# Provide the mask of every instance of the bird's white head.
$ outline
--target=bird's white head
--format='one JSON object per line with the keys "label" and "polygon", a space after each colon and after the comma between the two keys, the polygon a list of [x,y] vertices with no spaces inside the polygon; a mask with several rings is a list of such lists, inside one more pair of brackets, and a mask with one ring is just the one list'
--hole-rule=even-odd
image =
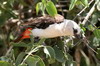
{"label": "bird's white head", "polygon": [[64,21],[66,26],[66,29],[70,31],[72,34],[73,35],[76,37],[81,37],[81,29],[79,25],[75,22],[74,21],[65,19]]}

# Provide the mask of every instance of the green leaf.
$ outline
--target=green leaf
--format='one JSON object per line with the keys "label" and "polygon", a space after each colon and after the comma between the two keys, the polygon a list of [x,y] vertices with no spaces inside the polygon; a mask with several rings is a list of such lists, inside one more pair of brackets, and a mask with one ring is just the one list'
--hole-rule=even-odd
{"label": "green leaf", "polygon": [[69,10],[72,10],[74,7],[77,1],[78,0],[71,0],[71,3],[69,7]]}
{"label": "green leaf", "polygon": [[27,44],[23,42],[15,43],[12,42],[11,44],[14,46],[21,47],[31,47],[32,45],[32,43]]}
{"label": "green leaf", "polygon": [[91,32],[92,31],[96,28],[91,25],[89,25],[88,28]]}
{"label": "green leaf", "polygon": [[86,31],[86,28],[84,27],[81,28],[83,29],[81,30]]}
{"label": "green leaf", "polygon": [[100,59],[100,48],[97,48],[97,53],[98,51],[97,58]]}
{"label": "green leaf", "polygon": [[29,56],[26,60],[25,62],[29,65],[27,66],[45,66],[44,62],[43,61],[39,56],[35,55],[33,56]]}
{"label": "green leaf", "polygon": [[45,46],[44,49],[44,53],[50,57],[51,58],[55,58],[55,52],[53,48],[49,46]]}
{"label": "green leaf", "polygon": [[94,33],[94,35],[98,38],[100,38],[100,29],[95,29],[93,33]]}
{"label": "green leaf", "polygon": [[45,66],[44,62],[43,61],[39,56],[36,55],[33,57],[38,58],[39,58],[39,63],[38,61],[37,66]]}
{"label": "green leaf", "polygon": [[40,11],[43,5],[42,2],[38,2],[40,3],[37,3],[36,8],[36,15],[38,15],[39,9]]}
{"label": "green leaf", "polygon": [[25,63],[26,62],[28,66],[36,66],[37,62],[39,62],[39,59],[37,58],[35,58],[31,56],[30,56],[26,59]]}
{"label": "green leaf", "polygon": [[23,52],[21,52],[18,56],[15,63],[16,65],[17,66],[19,65],[24,58],[25,55],[27,55]]}
{"label": "green leaf", "polygon": [[39,10],[42,11],[42,15],[45,15],[45,12],[46,4],[45,4],[41,2],[39,2],[38,4],[37,2],[36,9],[36,14],[38,15]]}
{"label": "green leaf", "polygon": [[98,21],[98,19],[100,15],[99,16],[100,12],[96,12],[92,14],[94,15],[91,16],[91,22],[92,24],[96,24]]}
{"label": "green leaf", "polygon": [[8,62],[4,61],[0,61],[0,66],[13,66]]}
{"label": "green leaf", "polygon": [[96,47],[100,46],[100,38],[94,37],[92,41],[94,42],[92,43],[94,47]]}
{"label": "green leaf", "polygon": [[89,0],[80,0],[84,6],[89,6],[88,1]]}
{"label": "green leaf", "polygon": [[79,0],[76,2],[76,5],[79,5],[83,3]]}
{"label": "green leaf", "polygon": [[64,62],[65,61],[65,57],[63,53],[64,52],[59,49],[60,48],[54,47],[55,53],[56,57],[55,55],[56,60],[60,62]]}
{"label": "green leaf", "polygon": [[42,0],[42,3],[45,4],[46,4],[46,0]]}
{"label": "green leaf", "polygon": [[27,66],[27,64],[20,64],[17,66]]}
{"label": "green leaf", "polygon": [[36,44],[38,45],[40,45],[47,39],[43,38]]}
{"label": "green leaf", "polygon": [[55,16],[57,14],[57,10],[53,2],[49,1],[48,1],[46,5],[46,10],[50,16]]}
{"label": "green leaf", "polygon": [[32,44],[34,44],[34,36],[32,35],[30,35],[30,39]]}

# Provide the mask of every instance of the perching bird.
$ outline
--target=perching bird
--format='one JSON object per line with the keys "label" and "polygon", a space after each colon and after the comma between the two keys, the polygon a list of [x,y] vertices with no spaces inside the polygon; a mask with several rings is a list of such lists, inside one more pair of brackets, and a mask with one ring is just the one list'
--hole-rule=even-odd
{"label": "perching bird", "polygon": [[77,23],[71,20],[64,19],[63,21],[58,23],[56,22],[48,22],[50,23],[43,22],[38,24],[37,22],[35,25],[35,26],[38,25],[37,27],[31,28],[30,26],[27,28],[25,29],[27,30],[23,31],[15,41],[22,39],[30,38],[30,34],[34,36],[34,37],[45,38],[53,38],[63,36],[75,36],[80,35],[81,29]]}
{"label": "perching bird", "polygon": [[62,36],[70,36],[79,35],[81,31],[81,30],[78,24],[71,20],[69,20],[65,19],[64,21],[58,24],[56,23],[49,25],[47,28],[43,29],[38,28],[32,29],[32,34],[34,37],[47,38],[52,38]]}

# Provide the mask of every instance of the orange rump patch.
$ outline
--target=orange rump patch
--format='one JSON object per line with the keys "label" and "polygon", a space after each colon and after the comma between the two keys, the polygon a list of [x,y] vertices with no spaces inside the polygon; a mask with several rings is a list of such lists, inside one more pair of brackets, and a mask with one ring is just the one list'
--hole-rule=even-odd
{"label": "orange rump patch", "polygon": [[22,34],[22,38],[21,39],[31,38],[30,37],[31,31],[29,31],[33,29],[31,28],[27,28]]}

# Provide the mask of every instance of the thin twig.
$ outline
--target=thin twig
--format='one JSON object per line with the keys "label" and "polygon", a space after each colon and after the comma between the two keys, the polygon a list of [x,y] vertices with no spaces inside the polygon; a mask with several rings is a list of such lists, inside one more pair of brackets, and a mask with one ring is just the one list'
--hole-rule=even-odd
{"label": "thin twig", "polygon": [[45,46],[41,45],[35,48],[27,54],[27,55],[24,59],[21,64],[22,65],[30,55],[34,52],[36,52],[34,51],[40,48]]}
{"label": "thin twig", "polygon": [[93,27],[98,28],[94,25],[96,24],[94,24],[88,20],[89,23],[93,25],[91,26],[95,26]]}
{"label": "thin twig", "polygon": [[[86,10],[87,6],[79,12],[73,20],[75,20],[79,15],[80,17],[81,12],[82,13]],[[89,3],[89,6],[93,1],[95,0],[91,0]]]}
{"label": "thin twig", "polygon": [[82,23],[84,25],[85,25],[89,18],[93,13],[95,11],[95,7],[98,2],[95,2],[91,9],[90,10],[87,15],[84,19]]}
{"label": "thin twig", "polygon": [[5,56],[9,55],[13,47],[14,46],[10,46],[10,47],[6,53]]}
{"label": "thin twig", "polygon": [[95,53],[98,54],[98,52],[97,52],[91,47],[87,44],[86,45],[87,47]]}
{"label": "thin twig", "polygon": [[98,54],[93,48],[89,46],[89,41],[85,38],[84,37],[83,41],[86,46],[95,53]]}

